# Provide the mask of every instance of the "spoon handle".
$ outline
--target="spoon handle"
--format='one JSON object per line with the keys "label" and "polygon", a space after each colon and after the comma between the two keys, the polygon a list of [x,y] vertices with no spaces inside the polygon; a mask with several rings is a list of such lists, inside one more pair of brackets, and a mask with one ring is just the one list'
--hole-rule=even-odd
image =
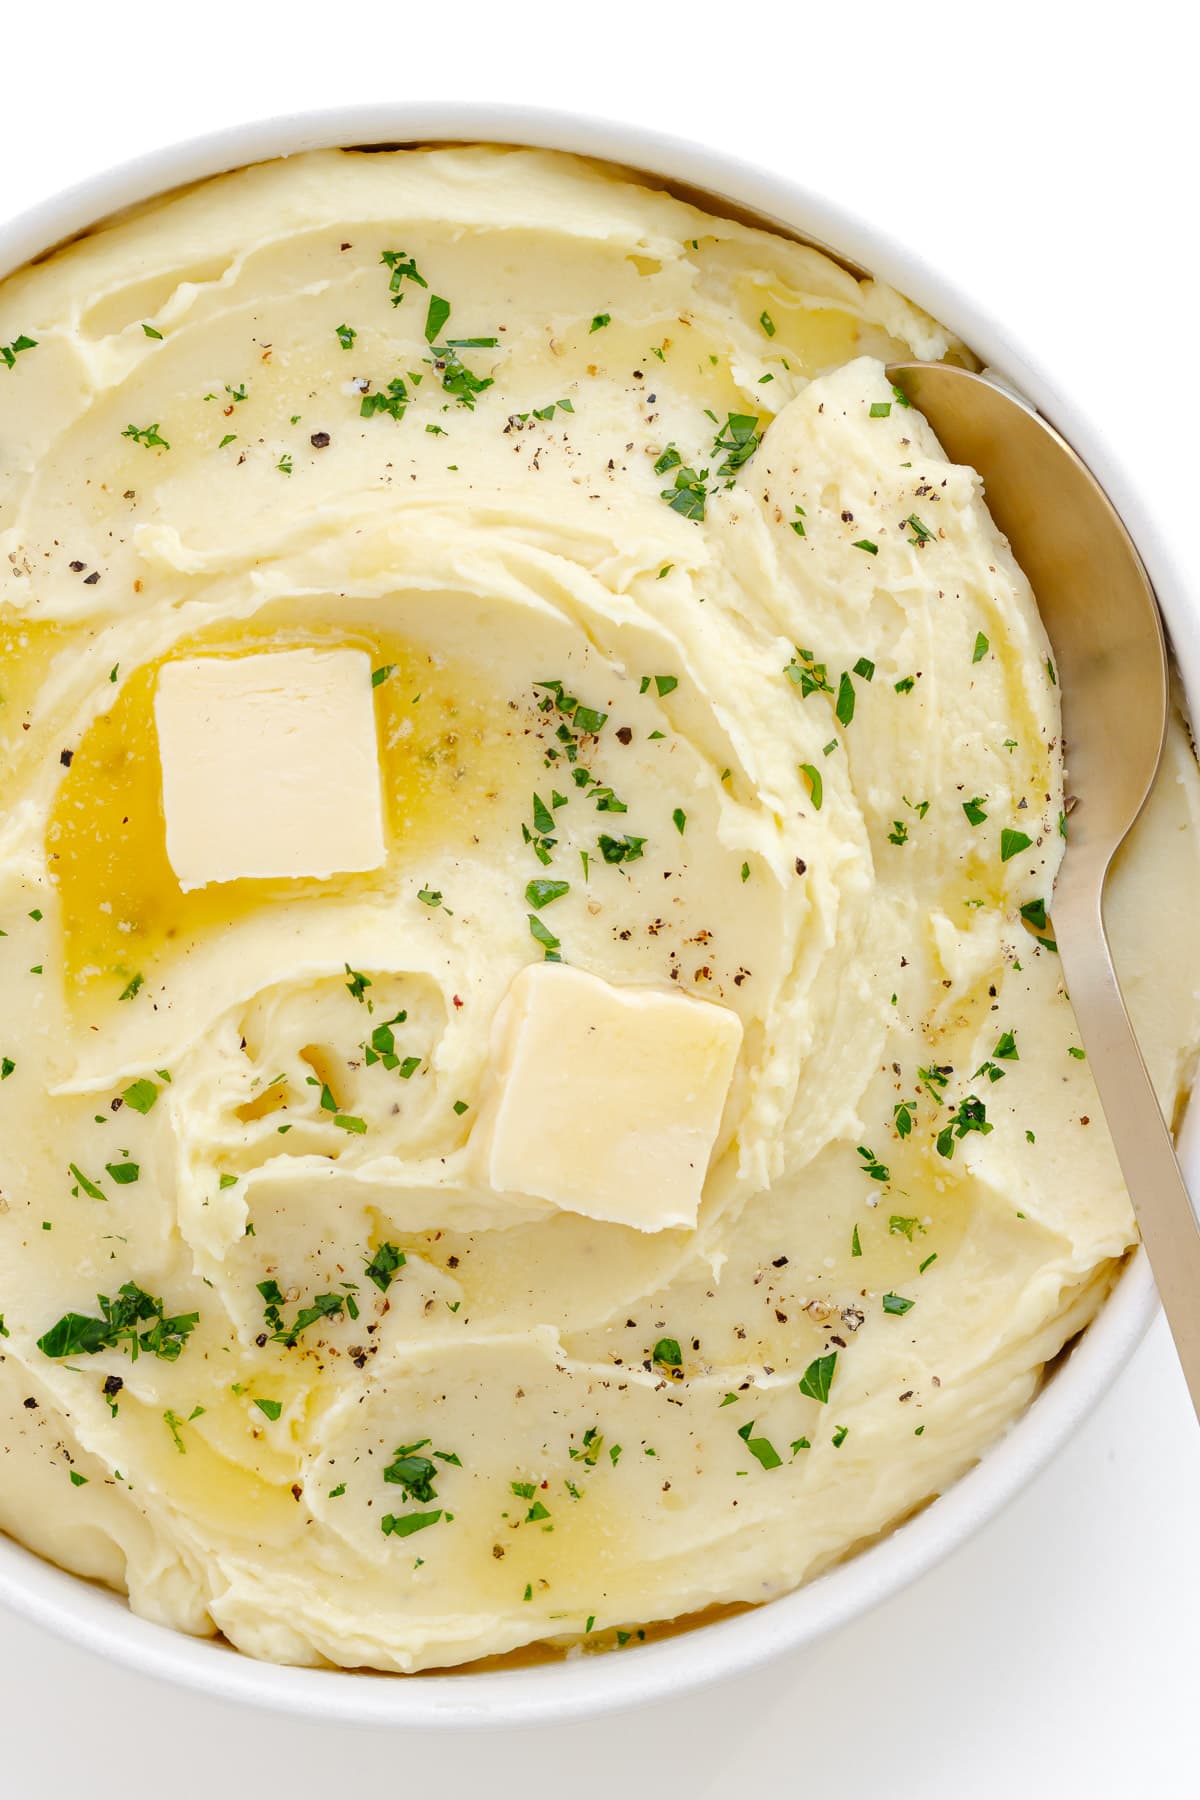
{"label": "spoon handle", "polygon": [[1109,1130],[1195,1409],[1200,1418],[1200,1226],[1180,1170],[1171,1138],[1132,1029],[1112,963],[1102,912],[1104,878],[1081,868],[1073,881],[1070,853],[1065,859],[1053,900],[1053,926],[1070,998]]}

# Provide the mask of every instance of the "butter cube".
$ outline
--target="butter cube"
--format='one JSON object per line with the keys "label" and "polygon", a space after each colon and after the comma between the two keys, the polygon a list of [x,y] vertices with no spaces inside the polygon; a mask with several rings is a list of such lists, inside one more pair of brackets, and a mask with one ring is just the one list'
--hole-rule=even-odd
{"label": "butter cube", "polygon": [[159,671],[155,699],[168,858],[183,891],[243,878],[320,878],[379,867],[385,859],[381,790],[370,659],[362,650],[303,648],[243,656],[206,656],[166,663]]}
{"label": "butter cube", "polygon": [[476,1129],[486,1179],[495,1190],[540,1197],[565,1210],[649,1232],[695,1225],[701,1193],[742,1038],[742,1023],[733,1011],[674,992],[635,986],[619,987],[566,965],[547,962],[528,966],[515,978],[496,1016],[492,1042],[492,1083]]}

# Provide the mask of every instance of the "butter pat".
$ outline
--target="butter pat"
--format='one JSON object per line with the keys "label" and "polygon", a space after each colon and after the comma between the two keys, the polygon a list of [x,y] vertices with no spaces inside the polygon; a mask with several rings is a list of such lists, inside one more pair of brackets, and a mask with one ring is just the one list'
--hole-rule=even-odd
{"label": "butter pat", "polygon": [[386,858],[370,659],[363,651],[304,648],[238,657],[207,657],[169,662],[159,672],[155,700],[168,859],[183,891],[243,878],[320,878],[379,867]]}
{"label": "butter pat", "polygon": [[565,1210],[647,1231],[694,1226],[704,1181],[742,1038],[741,1020],[729,1010],[676,993],[641,987],[617,987],[579,970],[549,962],[528,966],[515,978],[496,1016],[492,1042],[493,1082],[476,1130],[487,1181],[495,1190],[540,1197]]}

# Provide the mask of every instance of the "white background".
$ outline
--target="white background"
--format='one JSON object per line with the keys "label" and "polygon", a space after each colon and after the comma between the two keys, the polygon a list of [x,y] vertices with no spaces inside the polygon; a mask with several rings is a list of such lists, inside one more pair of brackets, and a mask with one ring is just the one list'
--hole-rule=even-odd
{"label": "white background", "polygon": [[[132,154],[245,118],[361,100],[521,100],[652,124],[783,169],[906,237],[1005,320],[1114,435],[1182,557],[1195,542],[1197,518],[1197,188],[1200,97],[1178,0],[1132,5],[923,0],[709,2],[705,0],[489,0],[396,0],[62,4],[30,8],[1,7],[0,212],[8,213]],[[16,1800],[125,1800],[132,1787],[169,1791],[175,1800],[268,1793],[462,1791],[527,1800],[654,1794],[656,1800],[752,1792],[885,1793],[892,1799],[1191,1800],[1200,1789],[1200,1440],[1161,1322],[1082,1434],[1000,1521],[917,1586],[825,1643],[742,1682],[617,1718],[559,1728],[451,1738],[336,1728],[251,1714],[111,1669],[12,1618],[0,1618],[0,1784]]]}

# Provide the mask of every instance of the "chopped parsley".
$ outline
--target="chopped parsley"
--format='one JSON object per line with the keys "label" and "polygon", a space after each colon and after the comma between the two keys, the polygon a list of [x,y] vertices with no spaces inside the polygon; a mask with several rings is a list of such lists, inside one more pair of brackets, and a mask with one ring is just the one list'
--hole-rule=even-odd
{"label": "chopped parsley", "polygon": [[944,1090],[948,1084],[950,1075],[953,1071],[950,1065],[932,1065],[928,1067],[918,1067],[918,1079],[937,1104],[941,1104]]}
{"label": "chopped parsley", "polygon": [[653,1363],[663,1368],[674,1370],[682,1370],[682,1356],[679,1341],[665,1337],[655,1343],[652,1355]]}
{"label": "chopped parsley", "polygon": [[407,1012],[402,1008],[392,1019],[382,1022],[372,1030],[370,1041],[363,1043],[364,1059],[368,1066],[380,1064],[389,1071],[399,1068],[402,1062],[395,1048],[394,1027],[407,1021]]}
{"label": "chopped parsley", "polygon": [[276,1279],[270,1278],[255,1284],[264,1301],[264,1314],[266,1323],[271,1329],[271,1341],[280,1343],[289,1348],[295,1346],[301,1333],[320,1320],[340,1315],[350,1310],[346,1296],[332,1294],[317,1295],[310,1306],[300,1308],[293,1323],[289,1328],[280,1311],[285,1299]]}
{"label": "chopped parsley", "polygon": [[560,950],[560,941],[549,929],[536,913],[529,913],[528,918],[529,929],[532,936],[543,948],[545,961],[561,961]]}
{"label": "chopped parsley", "polygon": [[407,387],[403,377],[396,377],[389,381],[385,390],[381,392],[364,392],[360,404],[360,416],[367,418],[385,413],[399,423],[404,417],[410,399]]}
{"label": "chopped parsley", "polygon": [[403,250],[398,251],[386,250],[381,253],[381,262],[390,272],[389,289],[394,307],[399,306],[404,298],[403,282],[407,279],[425,290],[429,285],[420,273],[414,260]]}
{"label": "chopped parsley", "polygon": [[443,1510],[439,1508],[433,1511],[417,1512],[399,1516],[388,1513],[381,1518],[381,1529],[384,1535],[393,1535],[404,1538],[435,1524],[444,1517]]}
{"label": "chopped parsley", "polygon": [[917,1217],[911,1216],[892,1215],[889,1219],[889,1234],[903,1236],[911,1243],[918,1232],[924,1234],[925,1228]]}
{"label": "chopped parsley", "polygon": [[[440,346],[430,344],[434,355],[429,359],[435,372],[441,375],[443,391],[455,399],[460,406],[470,410],[474,409],[477,396],[493,385],[493,377],[478,377],[462,362],[454,346],[448,343]],[[492,344],[494,340],[460,340],[464,347],[468,342]]]}
{"label": "chopped parsley", "polygon": [[874,556],[878,554],[878,545],[867,539],[854,541],[852,546]]}
{"label": "chopped parsley", "polygon": [[428,304],[424,333],[427,342],[431,344],[440,334],[451,313],[451,304],[439,295],[431,295]]}
{"label": "chopped parsley", "polygon": [[282,1411],[282,1403],[276,1400],[256,1397],[253,1401],[253,1405],[262,1412],[267,1419],[274,1422],[280,1418]]}
{"label": "chopped parsley", "polygon": [[734,477],[756,452],[761,442],[760,422],[757,416],[729,413],[724,424],[719,430],[713,444],[712,455],[723,459],[716,471],[717,479],[725,478],[727,485],[731,485]]}
{"label": "chopped parsley", "polygon": [[153,1107],[158,1097],[159,1087],[148,1078],[140,1078],[127,1087],[121,1096],[123,1103],[142,1115],[147,1114]]}
{"label": "chopped parsley", "polygon": [[619,839],[604,833],[599,839],[598,843],[604,862],[611,864],[629,863],[642,857],[645,839],[627,834]]}
{"label": "chopped parsley", "polygon": [[197,1407],[188,1420],[181,1419],[172,1409],[167,1409],[162,1415],[164,1422],[167,1426],[177,1451],[181,1454],[186,1454],[186,1447],[181,1435],[182,1426],[201,1413],[203,1409]]}
{"label": "chopped parsley", "polygon": [[129,423],[120,434],[146,447],[160,447],[164,449],[170,449],[170,443],[160,435],[158,422],[144,427],[138,427]]}
{"label": "chopped parsley", "polygon": [[593,333],[608,326],[611,322],[611,315],[606,312],[594,315],[589,328],[589,332]]}
{"label": "chopped parsley", "polygon": [[815,810],[819,812],[822,808],[823,794],[823,781],[821,773],[816,767],[810,764],[799,764],[800,769],[807,779],[809,784],[812,802]]}
{"label": "chopped parsley", "polygon": [[72,1194],[77,1197],[81,1191],[92,1199],[103,1201],[107,1198],[101,1188],[81,1171],[76,1164],[72,1162],[68,1166],[69,1172],[76,1184],[71,1190]]}
{"label": "chopped parsley", "polygon": [[969,801],[962,803],[964,813],[969,823],[973,826],[977,826],[986,820],[989,814],[983,809],[988,796],[975,796]]}
{"label": "chopped parsley", "polygon": [[386,1294],[398,1270],[406,1265],[406,1254],[391,1242],[385,1242],[378,1247],[370,1261],[365,1266],[365,1272],[368,1277],[382,1292]]}
{"label": "chopped parsley", "polygon": [[67,1313],[37,1341],[37,1348],[53,1360],[80,1354],[90,1355],[125,1345],[134,1361],[143,1350],[167,1362],[177,1360],[200,1315],[194,1314],[166,1316],[162,1300],[153,1298],[133,1282],[123,1284],[114,1300],[102,1295],[96,1296],[101,1317]]}
{"label": "chopped parsley", "polygon": [[558,880],[532,880],[526,885],[525,896],[527,904],[538,911],[569,892],[570,886],[569,882]]}
{"label": "chopped parsley", "polygon": [[892,1292],[887,1292],[882,1299],[883,1311],[888,1314],[903,1316],[916,1304],[914,1300],[900,1296]]}
{"label": "chopped parsley", "polygon": [[938,1153],[948,1160],[953,1158],[955,1143],[974,1131],[987,1136],[994,1128],[987,1120],[985,1103],[975,1095],[969,1095],[963,1099],[952,1113],[948,1123],[937,1135],[936,1146]]}
{"label": "chopped parsley", "polygon": [[17,356],[37,346],[38,342],[25,334],[21,334],[6,345],[0,345],[0,360],[9,370],[14,367]]}
{"label": "chopped parsley", "polygon": [[357,331],[344,323],[335,327],[335,332],[343,350],[350,350],[353,346],[357,336]]}
{"label": "chopped parsley", "polygon": [[797,647],[794,659],[784,666],[783,672],[794,685],[800,687],[801,699],[807,699],[811,694],[819,692],[829,693],[833,691],[828,680],[826,664],[815,662],[812,651]]}
{"label": "chopped parsley", "polygon": [[[828,1401],[839,1355],[836,1350],[811,1361],[798,1384],[801,1393],[825,1405]],[[857,1226],[854,1233],[857,1239]]]}
{"label": "chopped parsley", "polygon": [[705,485],[709,472],[707,468],[699,471],[690,465],[685,465],[678,449],[671,443],[654,464],[654,474],[661,475],[674,471],[673,485],[660,491],[660,498],[683,517],[698,521],[704,521],[708,491]]}
{"label": "chopped parsley", "polygon": [[438,1497],[433,1484],[438,1475],[434,1460],[419,1453],[432,1441],[427,1438],[411,1444],[399,1446],[393,1453],[393,1459],[383,1472],[384,1481],[401,1487],[405,1500],[426,1503]]}
{"label": "chopped parsley", "polygon": [[346,974],[349,978],[346,984],[346,989],[355,1000],[367,1005],[369,1010],[372,1004],[366,1000],[366,990],[373,985],[371,979],[364,974],[353,969],[347,962],[344,966]]}
{"label": "chopped parsley", "polygon": [[738,1435],[746,1444],[748,1450],[766,1471],[781,1466],[782,1458],[768,1439],[761,1437],[755,1438],[751,1436],[754,1426],[753,1420],[738,1429]]}
{"label": "chopped parsley", "polygon": [[886,1182],[890,1179],[890,1171],[886,1165],[879,1161],[871,1150],[864,1146],[859,1146],[857,1152],[864,1164],[862,1172],[866,1174],[875,1181]]}

